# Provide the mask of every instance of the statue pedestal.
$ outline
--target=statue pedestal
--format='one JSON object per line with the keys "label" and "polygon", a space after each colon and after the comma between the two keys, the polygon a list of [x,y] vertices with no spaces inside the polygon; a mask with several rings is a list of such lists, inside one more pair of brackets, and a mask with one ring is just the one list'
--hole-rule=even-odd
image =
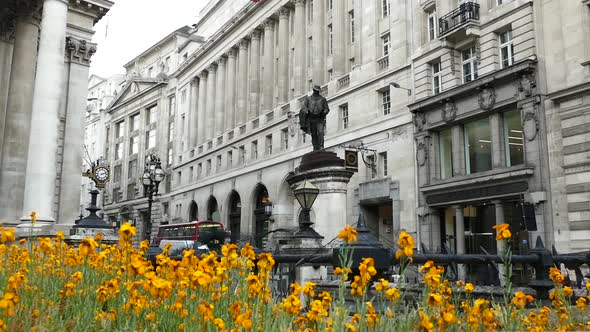
{"label": "statue pedestal", "polygon": [[326,248],[322,248],[322,241],[323,237],[317,236],[306,237],[302,234],[300,235],[295,235],[289,240],[287,244],[281,246],[280,249],[281,254],[289,254],[301,256],[301,265],[295,266],[295,280],[302,285],[309,281],[318,280],[325,280],[327,277],[327,267],[322,265],[310,265],[309,263],[305,263],[310,255],[324,254],[328,251]]}
{"label": "statue pedestal", "polygon": [[[347,213],[348,209],[347,198],[347,185],[354,172],[346,169],[344,165],[344,160],[339,158],[334,152],[320,150],[311,152],[303,156],[299,167],[286,179],[293,190],[306,180],[314,184],[320,191],[312,207],[312,221],[314,224],[312,227],[318,234],[324,237],[323,244],[333,240],[337,235],[347,224]],[[295,199],[294,206],[300,206]],[[294,219],[298,220],[299,211]]]}

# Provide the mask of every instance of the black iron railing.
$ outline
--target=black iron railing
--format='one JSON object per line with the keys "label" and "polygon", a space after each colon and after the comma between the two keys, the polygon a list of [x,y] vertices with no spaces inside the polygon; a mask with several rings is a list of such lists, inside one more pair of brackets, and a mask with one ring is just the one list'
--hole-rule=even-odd
{"label": "black iron railing", "polygon": [[472,21],[478,21],[480,17],[479,11],[480,7],[478,3],[472,2],[466,2],[461,4],[458,8],[447,14],[439,19],[439,37],[444,35],[458,27]]}

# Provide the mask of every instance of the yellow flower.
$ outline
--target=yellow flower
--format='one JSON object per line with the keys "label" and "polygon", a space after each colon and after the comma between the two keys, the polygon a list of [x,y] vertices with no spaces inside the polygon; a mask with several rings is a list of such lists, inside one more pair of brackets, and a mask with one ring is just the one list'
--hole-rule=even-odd
{"label": "yellow flower", "polygon": [[443,303],[443,296],[437,293],[431,293],[428,298],[427,300],[427,304],[430,306],[441,306]]}
{"label": "yellow flower", "polygon": [[566,285],[563,289],[564,296],[569,297],[573,294],[573,289],[571,287],[567,286]]}
{"label": "yellow flower", "polygon": [[30,215],[31,219],[31,221],[33,224],[37,222],[37,215],[36,211],[32,211]]}
{"label": "yellow flower", "polygon": [[94,252],[98,245],[94,239],[90,238],[87,238],[83,239],[79,246],[79,253],[84,256],[86,256]]}
{"label": "yellow flower", "polygon": [[550,275],[550,279],[556,283],[563,284],[564,282],[564,278],[560,270],[554,267],[551,267],[549,271]]}
{"label": "yellow flower", "polygon": [[576,302],[576,306],[580,309],[582,310],[585,309],[587,303],[587,299],[583,297],[580,297]]}
{"label": "yellow flower", "polygon": [[381,278],[377,284],[375,286],[376,291],[381,292],[385,289],[389,288],[389,282],[386,280],[382,278]]}
{"label": "yellow flower", "polygon": [[355,326],[353,324],[349,323],[345,323],[345,327],[347,332],[355,332],[357,331]]}
{"label": "yellow flower", "polygon": [[391,301],[397,301],[400,297],[400,293],[398,289],[396,288],[389,288],[385,293],[386,298]]}
{"label": "yellow flower", "polygon": [[181,322],[178,326],[178,330],[180,331],[184,331],[184,324],[182,323]]}
{"label": "yellow flower", "polygon": [[434,267],[434,262],[431,260],[429,260],[423,265],[419,268],[419,272],[422,273],[425,271],[431,270],[429,269],[433,267]]}
{"label": "yellow flower", "polygon": [[148,321],[153,321],[155,317],[155,313],[156,312],[152,311],[150,313],[145,316],[145,320]]}
{"label": "yellow flower", "polygon": [[[401,231],[399,237],[398,241],[397,243],[403,253],[406,257],[410,257],[413,256],[413,250],[415,246],[414,240],[411,235],[404,231]],[[398,254],[396,252],[396,258]]]}
{"label": "yellow flower", "polygon": [[5,243],[15,241],[14,229],[8,229],[0,228],[0,234],[1,232],[0,239],[0,243]]}
{"label": "yellow flower", "polygon": [[131,225],[130,223],[126,222],[121,227],[119,231],[119,235],[121,240],[125,241],[129,241],[133,235],[134,236],[136,233],[136,228]]}
{"label": "yellow flower", "polygon": [[346,225],[346,227],[338,233],[337,237],[347,242],[348,243],[352,243],[357,242],[357,238],[358,234],[357,230],[350,226],[351,225]]}
{"label": "yellow flower", "polygon": [[493,226],[492,228],[497,230],[498,234],[497,235],[496,240],[509,239],[511,238],[511,233],[509,229],[509,224],[503,223],[505,224],[497,225]]}
{"label": "yellow flower", "polygon": [[474,289],[474,285],[472,283],[469,283],[465,284],[465,292],[469,294],[473,293]]}
{"label": "yellow flower", "polygon": [[220,330],[224,329],[225,327],[225,322],[220,318],[215,318],[213,321],[214,325]]}
{"label": "yellow flower", "polygon": [[513,297],[512,304],[513,304],[519,308],[523,308],[526,304],[534,301],[534,298],[530,295],[525,295],[523,292],[519,291],[514,294],[514,299]]}

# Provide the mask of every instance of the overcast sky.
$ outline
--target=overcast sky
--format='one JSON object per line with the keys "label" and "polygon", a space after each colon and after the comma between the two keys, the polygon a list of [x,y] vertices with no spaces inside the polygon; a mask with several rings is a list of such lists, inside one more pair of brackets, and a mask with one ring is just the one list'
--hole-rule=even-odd
{"label": "overcast sky", "polygon": [[98,75],[106,78],[114,74],[125,74],[123,65],[173,31],[185,25],[190,25],[196,23],[200,9],[206,5],[209,0],[115,0],[115,3],[108,13],[95,26],[95,34],[92,41],[98,44],[96,53],[92,58],[90,73]]}

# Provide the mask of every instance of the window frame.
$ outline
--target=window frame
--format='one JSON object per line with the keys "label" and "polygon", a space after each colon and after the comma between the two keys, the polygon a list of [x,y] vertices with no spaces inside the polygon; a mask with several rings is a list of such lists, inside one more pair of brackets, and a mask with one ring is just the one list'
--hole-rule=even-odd
{"label": "window frame", "polygon": [[436,9],[434,6],[433,8],[427,11],[427,34],[430,42],[438,38],[438,23]]}
{"label": "window frame", "polygon": [[[431,65],[432,81],[432,91],[433,95],[437,95],[443,92],[442,79],[442,65],[440,61],[439,61],[429,64]],[[436,83],[438,80],[438,88]],[[438,70],[434,69],[438,68]]]}
{"label": "window frame", "polygon": [[348,129],[350,124],[349,123],[349,107],[348,103],[339,106],[340,123],[341,129]]}
{"label": "window frame", "polygon": [[390,13],[390,1],[388,0],[381,0],[381,6],[382,18],[388,17]]}
{"label": "window frame", "polygon": [[384,90],[380,91],[381,111],[382,110],[384,116],[392,114],[391,113],[391,92],[389,88]]}
{"label": "window frame", "polygon": [[[514,46],[513,39],[512,30],[508,30],[498,34],[500,62],[501,68],[506,68],[514,64]],[[502,41],[503,36],[507,36],[508,39],[504,43]],[[504,57],[503,50],[506,49],[507,56],[506,60]],[[504,63],[507,62],[507,64]]]}
{"label": "window frame", "polygon": [[349,40],[350,44],[354,44],[355,42],[355,24],[354,9],[353,9],[348,12],[349,21],[349,34],[350,32]]}
{"label": "window frame", "polygon": [[[474,45],[466,49],[461,51],[462,76],[462,80],[463,84],[474,81],[478,79],[477,53]],[[470,79],[466,81],[465,67],[467,65],[469,65],[470,71],[469,75]],[[464,56],[468,50],[470,57],[466,60]]]}
{"label": "window frame", "polygon": [[389,56],[391,45],[391,40],[390,33],[386,33],[381,37],[382,43],[382,57],[384,57]]}

